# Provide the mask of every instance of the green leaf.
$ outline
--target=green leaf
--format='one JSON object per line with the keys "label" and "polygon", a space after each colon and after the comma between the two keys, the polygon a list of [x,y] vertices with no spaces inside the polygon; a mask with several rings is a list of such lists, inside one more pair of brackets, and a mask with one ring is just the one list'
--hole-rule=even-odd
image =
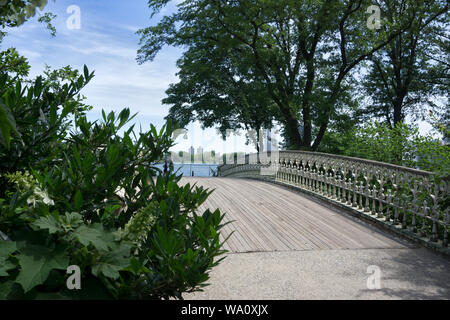
{"label": "green leaf", "polygon": [[15,283],[13,282],[15,281],[8,281],[4,283],[0,283],[0,300],[6,300],[10,294],[12,290]]}
{"label": "green leaf", "polygon": [[17,257],[22,268],[16,280],[23,288],[25,293],[37,286],[45,282],[51,270],[55,269],[66,270],[68,266],[69,260],[65,249],[61,248],[58,248],[54,250],[41,246],[30,245],[24,248],[22,251]]}
{"label": "green leaf", "polygon": [[7,276],[9,276],[10,275],[6,272],[13,269],[17,266],[15,264],[10,261],[9,261],[7,257],[0,257],[0,277]]}
{"label": "green leaf", "polygon": [[87,67],[85,64],[83,69],[84,75],[84,77],[87,82],[89,77],[89,72]]}
{"label": "green leaf", "polygon": [[17,242],[0,240],[0,257],[7,257],[11,254],[17,250],[17,244],[15,243]]}
{"label": "green leaf", "polygon": [[112,234],[104,231],[102,224],[96,223],[89,226],[83,225],[76,229],[74,233],[74,237],[82,244],[86,246],[92,244],[96,249],[101,250],[107,251],[110,247],[114,245],[114,239]]}
{"label": "green leaf", "polygon": [[38,76],[34,84],[34,95],[35,97],[39,97],[42,91],[42,80],[43,80],[42,76]]}
{"label": "green leaf", "polygon": [[79,211],[81,209],[83,202],[83,198],[81,193],[80,190],[77,190],[77,191],[74,198],[74,209],[75,211]]}
{"label": "green leaf", "polygon": [[11,131],[16,132],[14,133],[18,134],[18,132],[16,128],[16,124],[13,116],[10,110],[4,103],[2,99],[0,99],[0,141],[9,151],[11,137],[10,135]]}
{"label": "green leaf", "polygon": [[145,265],[135,258],[131,258],[129,264],[130,265],[123,270],[131,272],[137,275],[141,273],[152,273],[150,272],[152,271],[145,267]]}
{"label": "green leaf", "polygon": [[119,271],[124,269],[130,267],[130,261],[129,257],[130,255],[131,245],[125,244],[121,244],[118,248],[114,250],[109,252],[100,258],[98,263],[92,267],[92,273],[96,276],[102,274],[106,277],[116,279],[120,277]]}
{"label": "green leaf", "polygon": [[57,232],[62,230],[60,224],[53,216],[49,215],[47,215],[49,216],[41,217],[35,221],[32,225],[42,230],[48,229],[49,234],[53,234]]}
{"label": "green leaf", "polygon": [[66,229],[74,229],[78,227],[83,221],[82,222],[82,217],[79,213],[75,212],[69,213],[68,212],[63,216],[61,216],[60,220]]}

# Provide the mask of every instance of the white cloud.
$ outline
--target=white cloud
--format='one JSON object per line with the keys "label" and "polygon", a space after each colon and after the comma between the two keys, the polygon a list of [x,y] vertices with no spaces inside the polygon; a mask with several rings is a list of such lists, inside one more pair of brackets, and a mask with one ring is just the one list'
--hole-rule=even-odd
{"label": "white cloud", "polygon": [[24,49],[20,51],[20,54],[24,56],[29,59],[37,59],[43,56],[42,55],[42,54],[36,51],[33,51]]}
{"label": "white cloud", "polygon": [[134,33],[136,33],[140,28],[141,30],[141,27],[129,25],[120,25],[119,27],[125,30],[130,31]]}

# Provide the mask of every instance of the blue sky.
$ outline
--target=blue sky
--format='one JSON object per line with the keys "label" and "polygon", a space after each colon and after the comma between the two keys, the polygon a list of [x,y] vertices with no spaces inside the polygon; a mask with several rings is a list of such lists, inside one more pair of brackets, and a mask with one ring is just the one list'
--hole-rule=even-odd
{"label": "blue sky", "polygon": [[[139,65],[136,61],[139,38],[135,33],[138,29],[156,24],[163,14],[176,10],[176,1],[173,1],[157,15],[150,19],[151,12],[147,4],[147,0],[60,0],[50,1],[43,12],[49,11],[58,16],[52,21],[57,30],[56,37],[52,37],[43,24],[37,22],[40,13],[20,27],[10,29],[2,44],[2,49],[13,47],[17,48],[19,53],[27,57],[32,68],[30,74],[31,79],[40,74],[47,63],[54,69],[69,65],[80,70],[85,63],[91,71],[95,70],[95,77],[82,92],[87,98],[86,103],[95,107],[87,116],[92,120],[101,118],[101,109],[119,111],[125,107],[130,108],[133,113],[139,113],[134,122],[146,129],[152,123],[159,128],[164,124],[164,117],[168,112],[169,106],[160,104],[169,85],[178,81],[176,62],[181,56],[182,50],[178,48],[166,47],[159,53],[154,61]],[[191,124],[188,128],[188,140],[179,139],[175,150],[187,150],[191,144],[196,148],[202,144],[205,150],[228,151],[247,151],[243,136],[236,137],[225,144],[216,134],[214,129],[201,130],[199,124]],[[71,4],[80,7],[80,29],[69,29],[66,24],[73,12],[66,12]]]}

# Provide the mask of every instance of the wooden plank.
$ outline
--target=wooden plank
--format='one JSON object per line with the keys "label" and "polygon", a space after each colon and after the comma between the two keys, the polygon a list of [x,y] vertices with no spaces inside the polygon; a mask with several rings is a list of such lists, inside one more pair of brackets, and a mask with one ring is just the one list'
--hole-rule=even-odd
{"label": "wooden plank", "polygon": [[207,200],[199,209],[203,211],[208,208],[212,210],[219,208],[225,214],[225,221],[235,221],[224,228],[221,233],[222,240],[235,231],[225,245],[225,249],[235,252],[275,251],[298,250],[353,249],[376,248],[404,248],[403,244],[378,230],[359,222],[311,200],[300,194],[274,184],[250,179],[185,177],[181,180],[180,184],[195,183],[209,189],[216,189]]}

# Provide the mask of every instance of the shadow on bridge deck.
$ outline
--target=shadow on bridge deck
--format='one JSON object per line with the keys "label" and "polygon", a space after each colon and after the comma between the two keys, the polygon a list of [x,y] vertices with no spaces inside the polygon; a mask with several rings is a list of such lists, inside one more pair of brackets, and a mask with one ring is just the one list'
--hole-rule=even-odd
{"label": "shadow on bridge deck", "polygon": [[[271,183],[247,179],[185,177],[180,183],[194,183],[215,190],[199,210],[220,208],[226,215],[226,221],[234,221],[222,230],[223,238],[235,231],[224,247],[230,252],[225,260],[213,270],[209,287],[204,292],[186,295],[184,299],[450,299],[449,260],[394,236],[348,215],[314,201],[303,195]],[[382,273],[380,289],[370,290],[367,286],[367,268],[372,265],[379,267]]]}

